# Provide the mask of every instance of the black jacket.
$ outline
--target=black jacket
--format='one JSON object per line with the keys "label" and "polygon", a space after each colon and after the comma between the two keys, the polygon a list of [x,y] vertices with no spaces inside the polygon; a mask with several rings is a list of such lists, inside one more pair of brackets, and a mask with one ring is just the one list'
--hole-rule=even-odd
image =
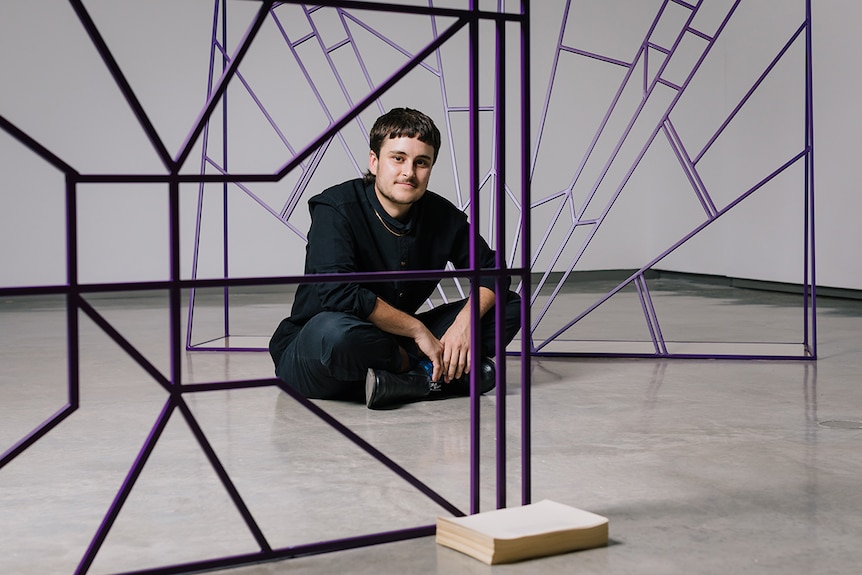
{"label": "black jacket", "polygon": [[[390,217],[379,203],[372,184],[365,185],[360,178],[330,188],[309,200],[311,223],[306,251],[305,274],[421,270],[443,270],[449,261],[457,269],[469,268],[469,244],[470,230],[466,215],[446,199],[429,190],[412,206],[407,223],[402,223]],[[290,317],[280,323],[270,342],[270,351],[276,364],[283,351],[307,321],[321,311],[342,311],[364,319],[372,313],[378,297],[402,311],[413,315],[432,293],[438,283],[437,279],[408,281],[356,282],[302,284],[298,286]],[[482,239],[478,248],[478,259],[481,268],[494,268],[495,254]],[[493,277],[482,277],[479,284],[494,290],[495,286]]]}

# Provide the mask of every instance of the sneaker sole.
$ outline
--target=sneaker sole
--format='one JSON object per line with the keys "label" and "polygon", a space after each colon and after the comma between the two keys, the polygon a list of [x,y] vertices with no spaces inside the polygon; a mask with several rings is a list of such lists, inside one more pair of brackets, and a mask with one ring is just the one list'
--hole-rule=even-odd
{"label": "sneaker sole", "polygon": [[376,375],[373,369],[369,367],[366,377],[365,390],[366,406],[370,408],[373,403],[376,380]]}

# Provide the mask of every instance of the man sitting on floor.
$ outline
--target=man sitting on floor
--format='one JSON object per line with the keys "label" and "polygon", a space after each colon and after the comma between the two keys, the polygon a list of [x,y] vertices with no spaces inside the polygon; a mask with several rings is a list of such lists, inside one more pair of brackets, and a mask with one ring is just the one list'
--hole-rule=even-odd
{"label": "man sitting on floor", "polygon": [[[416,313],[438,284],[436,280],[398,280],[337,283],[303,283],[298,286],[290,317],[281,322],[268,345],[279,378],[306,397],[322,399],[352,396],[364,383],[366,404],[371,409],[423,399],[469,394],[471,323],[469,298]],[[364,178],[347,181],[309,199],[311,218],[305,265],[305,274],[423,270],[443,270],[449,261],[458,269],[469,268],[470,230],[466,215],[446,199],[426,189],[440,148],[440,132],[430,118],[419,111],[398,107],[377,119],[370,133],[369,169]],[[487,392],[495,386],[495,313],[494,277],[480,279],[479,310],[481,317],[481,392]],[[511,341],[520,326],[520,300],[518,294],[508,290],[505,303],[506,343]],[[495,267],[495,254],[482,239],[477,247],[478,261],[483,268]]]}

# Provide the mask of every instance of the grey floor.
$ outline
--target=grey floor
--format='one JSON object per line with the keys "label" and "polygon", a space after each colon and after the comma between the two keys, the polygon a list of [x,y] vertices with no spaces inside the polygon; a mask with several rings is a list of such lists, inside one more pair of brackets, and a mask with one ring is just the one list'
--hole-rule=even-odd
{"label": "grey floor", "polygon": [[[232,575],[324,573],[483,574],[859,573],[862,562],[862,456],[862,301],[818,299],[819,362],[771,360],[533,359],[532,497],[550,499],[609,517],[611,544],[607,547],[492,568],[437,544],[430,537],[222,570]],[[275,387],[185,394],[191,412],[272,547],[279,548],[431,524],[446,511],[361,451]],[[73,574],[165,404],[167,393],[90,319],[81,315],[81,408],[0,471],[0,574]],[[179,412],[174,412],[92,565],[90,573],[124,572],[253,552],[258,549]],[[64,404],[66,395],[65,307],[55,298],[43,296],[0,300],[0,451],[5,450]],[[458,508],[469,510],[469,400],[461,398],[374,412],[357,403],[321,401],[319,405]],[[788,295],[683,282],[664,282],[652,292],[666,335],[687,341],[777,342],[798,347],[803,327],[798,299]],[[160,371],[169,372],[165,297],[91,297],[95,309]],[[186,383],[265,378],[273,372],[267,355],[256,352],[185,352],[180,370]],[[232,301],[233,333],[266,334],[290,305],[278,296],[247,294]],[[511,505],[521,498],[518,361],[509,359],[507,493]],[[481,508],[494,507],[494,395],[481,398]],[[640,336],[638,316],[610,311],[586,327],[600,339],[630,341]],[[195,325],[202,341],[217,330],[219,310],[210,299],[201,299]],[[546,321],[561,323],[581,308],[584,295],[575,290],[561,297]]]}

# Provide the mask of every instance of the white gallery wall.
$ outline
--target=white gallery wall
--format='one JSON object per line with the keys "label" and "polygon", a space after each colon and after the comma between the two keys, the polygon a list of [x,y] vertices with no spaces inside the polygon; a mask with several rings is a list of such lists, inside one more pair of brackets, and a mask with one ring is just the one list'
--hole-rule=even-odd
{"label": "white gallery wall", "polygon": [[[560,56],[546,110],[545,105],[565,4],[564,0],[533,1],[532,139],[537,155],[533,177],[533,240],[535,270],[634,269],[651,261],[704,220],[704,211],[663,134],[655,139],[629,177],[628,172],[673,93],[658,91],[616,155],[613,151],[642,90],[626,90],[600,138],[596,131],[625,73],[622,67],[569,53]],[[221,277],[226,250],[232,277],[301,274],[308,218],[305,204],[310,195],[361,172],[367,165],[366,131],[382,109],[405,104],[428,112],[444,130],[444,143],[431,186],[465,208],[468,200],[466,116],[445,111],[468,103],[464,30],[429,59],[343,130],[305,182],[300,169],[276,183],[260,183],[228,189],[228,245],[223,246],[225,216],[221,184],[181,185],[181,264],[185,277]],[[330,64],[312,41],[290,50],[283,39],[306,35],[307,22],[297,6],[283,6],[280,26],[267,20],[229,89],[226,141],[219,105],[207,131],[193,143],[181,173],[218,173],[225,140],[232,173],[274,173],[369,91],[368,82],[379,84],[434,36],[427,17],[364,13],[351,24],[360,54],[335,50]],[[0,117],[80,174],[166,174],[165,165],[141,128],[71,7],[65,0],[4,0],[0,5]],[[817,284],[862,290],[862,272],[855,253],[862,240],[856,220],[862,209],[855,169],[862,148],[858,136],[862,111],[854,105],[862,80],[854,73],[862,42],[853,25],[862,17],[862,4],[849,0],[818,0],[813,6]],[[84,0],[85,7],[171,157],[180,151],[206,100],[214,13],[212,0]],[[655,264],[656,269],[791,283],[803,282],[804,169],[798,161],[678,250]],[[794,42],[697,166],[706,188],[719,208],[762,180],[804,148],[804,33]],[[701,150],[805,20],[802,0],[743,0],[670,116],[685,147]],[[81,282],[139,281],[168,279],[169,245],[167,184],[134,182],[78,185],[78,256]],[[0,129],[0,286],[57,285],[66,281],[65,174]],[[567,44],[614,59],[631,60],[662,0],[572,1],[563,37]],[[509,29],[509,63],[509,234],[517,214],[517,29]],[[620,185],[621,192],[585,251],[583,226],[568,236],[572,215],[593,190],[597,198],[580,216],[601,215]],[[256,2],[229,2],[228,52],[234,50],[258,7]],[[733,1],[705,0],[698,27],[715,31]],[[484,27],[481,104],[489,105],[493,38]],[[321,11],[315,17],[325,41],[335,44],[342,21]],[[483,112],[481,137],[483,170],[491,166],[491,117]],[[676,60],[665,75],[672,81],[693,63]],[[580,174],[565,205],[555,198],[570,186],[575,172]],[[519,245],[509,239],[510,260],[517,261]],[[486,208],[482,234],[493,236]],[[490,186],[484,187],[481,200],[489,207]],[[374,36],[373,29],[385,33],[389,44]]]}

